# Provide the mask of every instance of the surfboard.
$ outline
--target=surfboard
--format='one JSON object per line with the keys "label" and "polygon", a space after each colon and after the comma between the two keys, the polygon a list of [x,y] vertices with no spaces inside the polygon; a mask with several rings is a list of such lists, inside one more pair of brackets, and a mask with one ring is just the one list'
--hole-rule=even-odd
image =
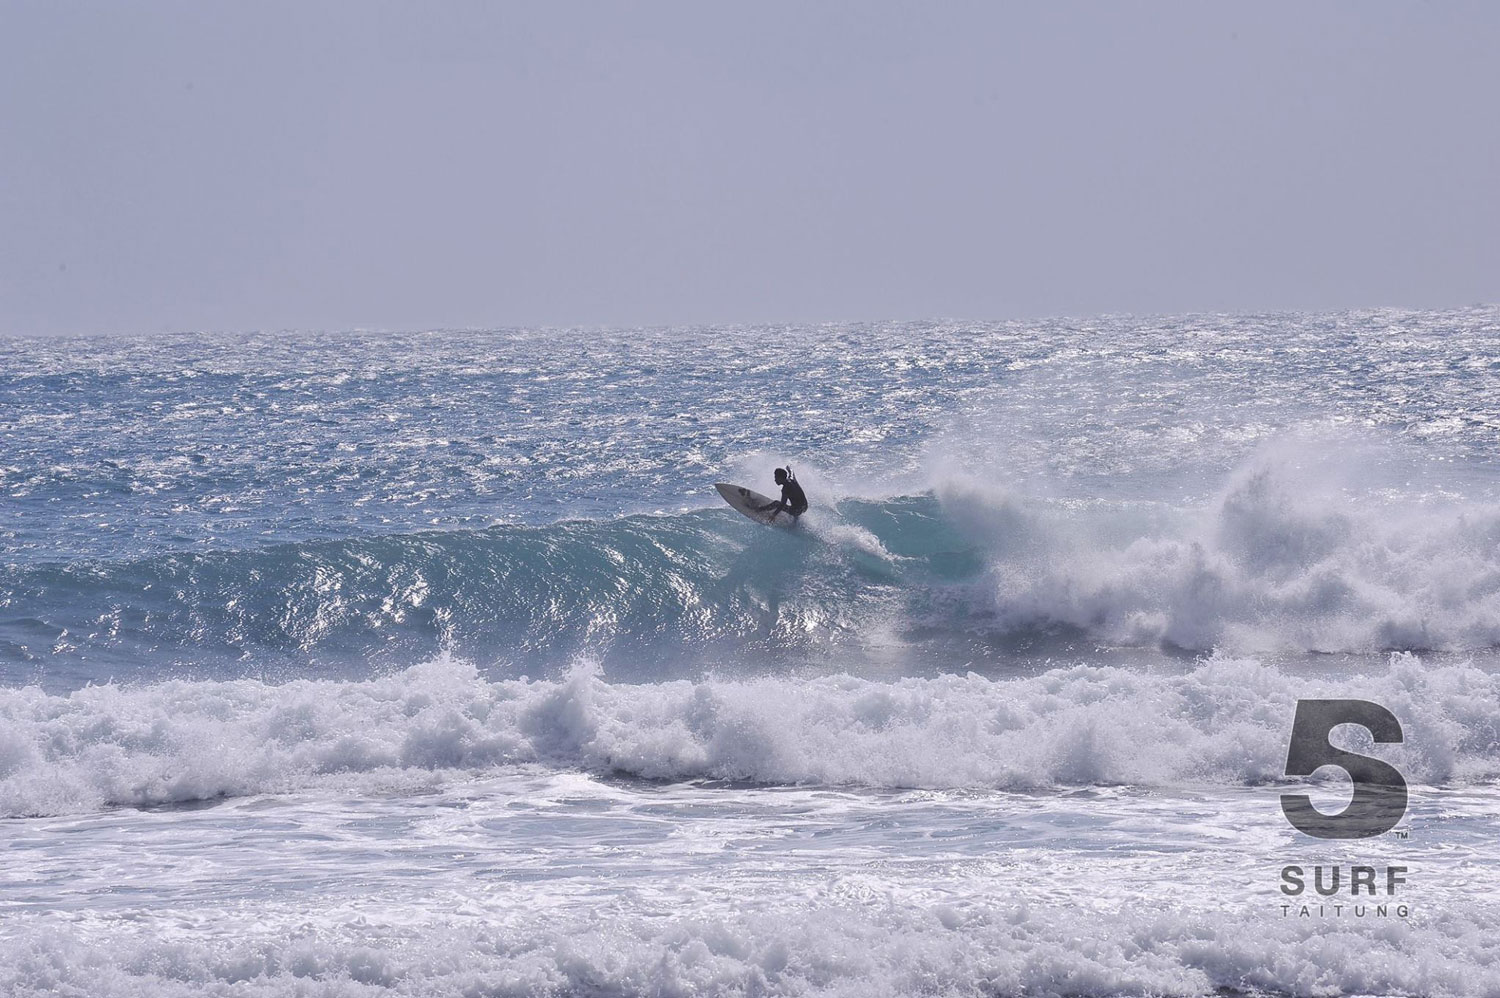
{"label": "surfboard", "polygon": [[765,511],[758,508],[778,501],[744,487],[728,483],[716,483],[715,487],[729,505],[751,519],[764,524],[787,528],[794,526],[798,519],[785,511],[777,510]]}

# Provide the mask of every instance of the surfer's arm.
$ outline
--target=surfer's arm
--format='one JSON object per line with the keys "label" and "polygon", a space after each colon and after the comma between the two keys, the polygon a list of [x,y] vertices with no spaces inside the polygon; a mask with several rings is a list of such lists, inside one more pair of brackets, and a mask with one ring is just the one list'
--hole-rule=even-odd
{"label": "surfer's arm", "polygon": [[767,504],[763,506],[759,507],[760,511],[769,511],[774,509],[779,512],[789,512],[792,508],[792,503],[787,500],[786,489],[784,485],[782,494],[779,500]]}

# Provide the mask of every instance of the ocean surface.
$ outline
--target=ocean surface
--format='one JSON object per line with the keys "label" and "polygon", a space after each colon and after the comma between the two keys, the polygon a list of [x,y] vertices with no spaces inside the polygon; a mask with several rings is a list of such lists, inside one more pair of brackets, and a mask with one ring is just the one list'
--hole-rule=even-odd
{"label": "ocean surface", "polygon": [[[659,329],[305,333],[0,341],[0,994],[84,996],[1497,994],[1500,983],[1500,307],[1453,310]],[[1388,760],[1411,786],[1406,818],[1376,839],[1318,841],[1292,829],[1278,799],[1310,785],[1283,775],[1297,699],[1373,699],[1401,720],[1404,742],[1374,747],[1363,728],[1335,728],[1334,743]],[[765,529],[723,505],[712,484],[728,480],[773,494],[772,469],[790,462],[813,505],[796,530]],[[1395,893],[1351,898],[1347,880],[1354,865],[1404,869]],[[1327,811],[1349,798],[1348,782],[1325,768],[1310,792]],[[1315,895],[1312,869],[1338,865],[1342,893]],[[1286,865],[1308,871],[1303,898],[1281,892]]]}

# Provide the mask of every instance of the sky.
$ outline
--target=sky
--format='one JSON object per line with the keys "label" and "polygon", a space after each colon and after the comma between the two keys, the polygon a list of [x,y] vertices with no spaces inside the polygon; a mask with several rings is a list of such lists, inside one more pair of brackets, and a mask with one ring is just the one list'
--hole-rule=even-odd
{"label": "sky", "polygon": [[1500,3],[650,2],[88,2],[0,0],[0,335],[219,330],[669,325],[1379,307],[1452,307],[1500,299]]}

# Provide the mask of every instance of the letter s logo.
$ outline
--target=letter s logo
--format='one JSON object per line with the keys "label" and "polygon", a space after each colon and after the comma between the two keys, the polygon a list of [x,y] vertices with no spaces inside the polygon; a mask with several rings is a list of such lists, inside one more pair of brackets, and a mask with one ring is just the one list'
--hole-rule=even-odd
{"label": "letter s logo", "polygon": [[1353,798],[1343,811],[1330,815],[1317,811],[1307,794],[1281,794],[1281,807],[1287,819],[1301,832],[1321,839],[1348,839],[1374,837],[1393,829],[1405,813],[1408,796],[1406,783],[1400,771],[1380,760],[1338,749],[1329,742],[1329,734],[1338,724],[1353,723],[1367,728],[1377,743],[1400,743],[1404,739],[1399,721],[1387,708],[1367,700],[1305,699],[1297,702],[1285,771],[1287,776],[1308,776],[1324,764],[1344,768],[1353,782]]}

